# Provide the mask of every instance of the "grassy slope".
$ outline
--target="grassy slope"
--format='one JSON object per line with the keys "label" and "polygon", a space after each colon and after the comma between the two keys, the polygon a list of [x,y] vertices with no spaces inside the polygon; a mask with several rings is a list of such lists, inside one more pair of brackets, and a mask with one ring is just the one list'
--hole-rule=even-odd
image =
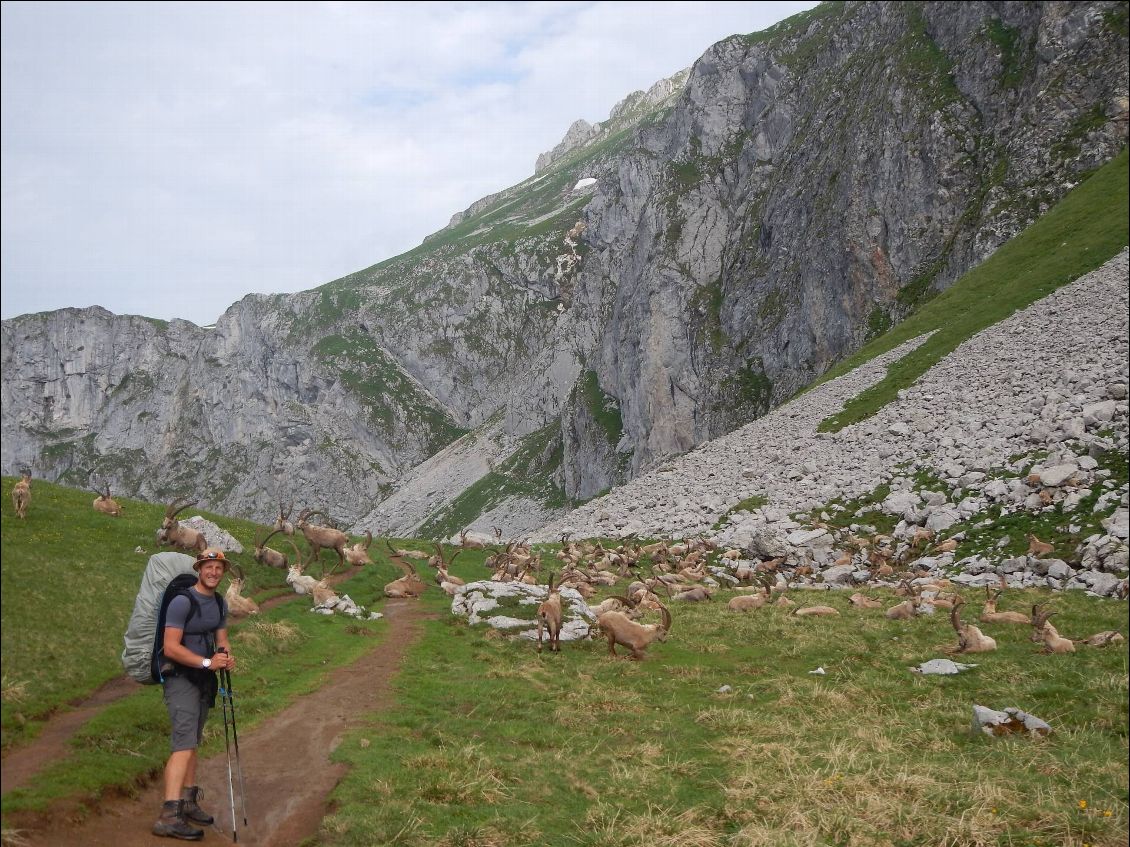
{"label": "grassy slope", "polygon": [[961,342],[1103,264],[1130,242],[1130,202],[1128,196],[1128,156],[1127,149],[1063,198],[1053,209],[901,323],[825,374],[815,385],[835,378],[912,338],[934,330],[935,334],[915,351],[889,367],[886,378],[845,405],[844,411],[823,421],[820,430],[835,431],[873,415]]}

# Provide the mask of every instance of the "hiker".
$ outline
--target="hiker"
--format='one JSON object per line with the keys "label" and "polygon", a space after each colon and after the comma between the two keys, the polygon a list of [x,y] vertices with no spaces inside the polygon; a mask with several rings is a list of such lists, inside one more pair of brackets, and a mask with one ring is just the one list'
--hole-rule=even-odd
{"label": "hiker", "polygon": [[199,807],[200,790],[196,783],[197,751],[210,708],[214,706],[218,685],[218,670],[235,668],[226,626],[226,609],[216,591],[229,566],[222,550],[208,547],[198,555],[192,567],[199,574],[196,584],[187,590],[195,595],[179,594],[169,603],[163,637],[165,665],[161,667],[164,698],[171,720],[171,753],[164,771],[164,801],[160,817],[153,827],[152,834],[188,840],[200,840],[205,833],[190,824],[209,825],[214,819]]}

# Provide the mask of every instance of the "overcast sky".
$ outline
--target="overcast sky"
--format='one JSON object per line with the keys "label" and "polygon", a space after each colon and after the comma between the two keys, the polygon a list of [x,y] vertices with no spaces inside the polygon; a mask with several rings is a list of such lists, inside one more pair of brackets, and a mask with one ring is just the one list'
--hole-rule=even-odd
{"label": "overcast sky", "polygon": [[711,44],[731,34],[753,32],[817,4],[812,2],[251,3],[2,3],[2,317],[95,303],[116,312],[210,324],[245,293],[291,292],[315,287],[411,249],[473,201],[532,176],[536,156],[558,144],[573,120],[601,121],[621,98],[691,65]]}

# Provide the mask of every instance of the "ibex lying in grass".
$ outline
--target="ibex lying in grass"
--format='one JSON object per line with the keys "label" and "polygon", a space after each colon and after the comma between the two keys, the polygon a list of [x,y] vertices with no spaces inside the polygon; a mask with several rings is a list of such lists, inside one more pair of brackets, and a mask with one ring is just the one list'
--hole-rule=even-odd
{"label": "ibex lying in grass", "polygon": [[690,602],[708,601],[712,599],[713,590],[704,586],[696,586],[696,587],[674,593],[671,599],[675,601]]}
{"label": "ibex lying in grass", "polygon": [[305,564],[299,556],[295,563],[289,566],[286,581],[292,587],[296,594],[302,595],[313,594],[316,587],[324,587],[328,584],[323,580],[317,580],[303,572]]}
{"label": "ibex lying in grass", "polygon": [[1041,602],[1033,606],[1031,623],[1033,628],[1032,641],[1044,643],[1045,652],[1061,654],[1075,652],[1074,642],[1070,639],[1062,637],[1048,619],[1058,613],[1047,610]]}
{"label": "ibex lying in grass", "polygon": [[197,501],[187,501],[183,502],[178,497],[167,506],[162,525],[157,534],[158,541],[163,544],[168,544],[183,550],[202,551],[207,548],[207,541],[203,533],[180,523],[175,516],[185,509],[195,505]]}
{"label": "ibex lying in grass", "polygon": [[[597,623],[607,639],[609,647],[609,655],[616,656],[615,647],[618,644],[631,650],[631,659],[641,660],[648,646],[656,641],[662,642],[666,640],[671,626],[671,617],[669,611],[660,604],[660,610],[663,617],[663,623],[659,625],[644,625],[630,619],[626,614],[616,611],[606,612],[598,617]],[[622,601],[630,605],[630,601],[626,598],[620,597]]]}
{"label": "ibex lying in grass", "polygon": [[232,573],[229,577],[229,585],[224,594],[226,603],[232,615],[237,616],[245,616],[259,613],[259,607],[255,601],[248,597],[244,597],[242,593],[246,580],[244,573],[237,565],[232,564]]}
{"label": "ibex lying in grass", "polygon": [[917,617],[920,598],[915,588],[908,582],[904,580],[900,583],[899,592],[910,595],[902,602],[888,609],[885,615],[887,619],[896,620],[908,620]]}
{"label": "ibex lying in grass", "polygon": [[[266,542],[281,530],[275,529],[264,537],[262,531],[257,531],[252,555],[255,561],[270,567],[284,570],[289,567],[290,561],[287,555],[266,546]],[[300,558],[300,554],[294,542],[287,539],[294,550],[296,563]]]}
{"label": "ibex lying in grass", "polygon": [[563,621],[562,599],[558,589],[554,584],[554,574],[550,574],[547,598],[537,607],[536,615],[538,622],[538,642],[537,653],[542,653],[543,629],[548,632],[549,649],[553,652],[560,652],[559,639]]}
{"label": "ibex lying in grass", "polygon": [[365,534],[366,538],[365,542],[359,542],[344,549],[345,560],[351,565],[359,565],[372,564],[372,560],[367,553],[372,541],[372,532],[367,529]]}
{"label": "ibex lying in grass", "polygon": [[996,606],[1002,590],[993,591],[985,585],[986,599],[979,620],[986,623],[1008,623],[1031,624],[1031,618],[1023,613],[1012,611],[997,611]]}
{"label": "ibex lying in grass", "polygon": [[15,513],[18,518],[22,519],[26,518],[31,498],[31,482],[32,476],[30,470],[24,469],[22,472],[21,479],[14,484],[11,493]]}
{"label": "ibex lying in grass", "polygon": [[727,608],[733,611],[745,612],[761,608],[767,604],[771,597],[772,586],[768,578],[763,578],[761,582],[761,592],[754,594],[745,594],[734,597],[727,603]]}
{"label": "ibex lying in grass", "polygon": [[92,503],[93,509],[101,513],[116,517],[120,517],[124,511],[123,507],[114,500],[111,496],[109,483],[106,483],[103,491],[95,489],[95,493],[99,495]]}
{"label": "ibex lying in grass", "polygon": [[480,541],[476,539],[472,539],[468,538],[469,530],[465,529],[460,531],[459,535],[460,541],[460,547],[463,549],[472,549],[479,550],[484,549],[485,545]]}
{"label": "ibex lying in grass", "polygon": [[852,606],[859,608],[880,608],[884,605],[880,600],[868,597],[858,592],[853,594],[848,598]]}
{"label": "ibex lying in grass", "polygon": [[450,560],[444,560],[442,553],[442,549],[440,545],[436,545],[439,552],[439,561],[436,567],[435,578],[441,589],[450,596],[454,596],[459,587],[465,585],[465,580],[457,576],[450,574],[448,569],[450,565],[454,560],[463,550],[458,550],[454,552]]}
{"label": "ibex lying in grass", "polygon": [[962,653],[974,653],[989,652],[995,650],[997,645],[994,639],[982,633],[980,629],[971,624],[963,624],[960,620],[960,609],[965,603],[964,598],[959,595],[956,599],[950,613],[951,624],[957,634],[958,640],[958,647],[951,652]]}
{"label": "ibex lying in grass", "polygon": [[794,616],[839,616],[840,612],[836,609],[832,607],[823,605],[804,607],[799,608],[794,611]]}
{"label": "ibex lying in grass", "polygon": [[332,549],[338,554],[339,558],[338,566],[343,566],[345,562],[345,547],[349,539],[345,533],[332,527],[323,527],[309,523],[309,518],[319,514],[325,517],[323,512],[304,509],[298,516],[295,526],[304,536],[311,548],[311,562],[316,561],[322,549]]}
{"label": "ibex lying in grass", "polygon": [[[385,585],[383,590],[386,597],[395,598],[420,597],[426,588],[426,584],[418,577],[414,565],[394,553],[390,557],[395,563],[405,570],[405,575]],[[391,545],[388,545],[391,552]]]}

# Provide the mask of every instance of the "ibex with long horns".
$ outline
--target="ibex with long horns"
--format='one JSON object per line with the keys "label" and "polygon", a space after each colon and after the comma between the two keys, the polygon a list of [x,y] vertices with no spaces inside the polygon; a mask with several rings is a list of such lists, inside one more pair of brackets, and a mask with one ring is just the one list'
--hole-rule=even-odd
{"label": "ibex with long horns", "polygon": [[293,536],[295,529],[294,524],[289,520],[294,504],[293,502],[285,505],[280,500],[279,505],[279,512],[274,525],[275,530],[283,532],[286,536]]}
{"label": "ibex with long horns", "polygon": [[958,595],[950,612],[951,624],[958,636],[958,647],[950,652],[963,653],[977,653],[994,651],[997,645],[995,640],[981,632],[979,628],[971,624],[963,624],[960,619],[960,609],[965,602],[964,598]]}
{"label": "ibex with long horns", "polygon": [[109,483],[106,483],[103,490],[93,489],[98,496],[92,503],[93,509],[101,513],[116,517],[120,517],[124,511],[123,507],[114,500],[111,496]]}
{"label": "ibex with long horns", "polygon": [[178,498],[167,505],[163,523],[157,534],[157,541],[162,544],[168,544],[184,550],[203,551],[208,546],[204,533],[181,524],[175,516],[186,508],[196,505],[197,501],[187,501],[183,502]]}
{"label": "ibex with long horns", "polygon": [[[290,564],[290,559],[286,554],[266,546],[267,541],[281,530],[275,529],[263,537],[263,530],[257,531],[252,555],[255,561],[273,568],[286,570]],[[287,538],[294,551],[295,556],[294,561],[299,561],[300,555],[296,545]]]}
{"label": "ibex with long horns", "polygon": [[295,526],[304,536],[311,548],[311,562],[317,560],[321,549],[332,549],[339,555],[339,566],[345,565],[345,547],[349,540],[348,536],[343,532],[334,528],[315,525],[310,523],[308,519],[316,515],[326,516],[323,512],[303,509],[298,516]]}

